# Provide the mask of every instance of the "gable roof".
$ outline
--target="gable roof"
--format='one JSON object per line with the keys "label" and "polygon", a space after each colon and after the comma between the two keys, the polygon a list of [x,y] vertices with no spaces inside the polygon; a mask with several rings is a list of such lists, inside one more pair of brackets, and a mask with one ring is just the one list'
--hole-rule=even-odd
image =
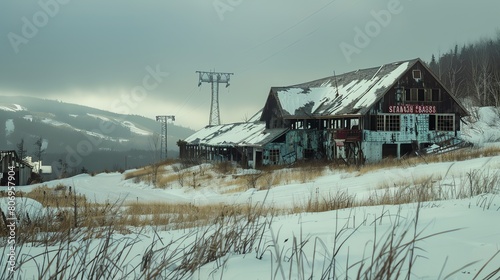
{"label": "gable roof", "polygon": [[420,59],[411,59],[413,60],[402,61],[371,68],[354,71],[309,82],[287,87],[275,87],[271,88],[271,94],[273,94],[278,102],[283,117],[292,116],[300,116],[304,117],[336,115],[362,115],[367,113],[371,106],[383,96],[400,78],[405,73],[418,62],[420,62]]}
{"label": "gable roof", "polygon": [[274,140],[280,136],[288,130],[283,128],[277,129],[266,129],[266,125],[265,122],[247,122],[243,123],[235,123],[212,126],[208,126],[196,132],[184,140],[186,143],[193,145],[221,146],[261,146]]}

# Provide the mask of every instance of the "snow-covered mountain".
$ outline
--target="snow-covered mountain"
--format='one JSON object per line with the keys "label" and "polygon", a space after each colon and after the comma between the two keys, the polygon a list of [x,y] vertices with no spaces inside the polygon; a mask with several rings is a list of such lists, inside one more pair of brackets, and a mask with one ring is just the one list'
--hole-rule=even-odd
{"label": "snow-covered mountain", "polygon": [[[123,115],[80,105],[30,97],[14,96],[1,96],[0,101],[0,150],[17,150],[16,146],[23,138],[25,147],[28,155],[33,155],[36,150],[35,142],[41,137],[43,141],[42,147],[45,151],[46,159],[50,161],[62,159],[73,151],[82,154],[108,153],[107,157],[115,157],[111,153],[119,153],[113,161],[123,163],[124,153],[131,150],[151,150],[155,138],[154,133],[160,134],[161,124],[152,119],[136,115]],[[178,126],[173,123],[168,123],[168,147],[173,157],[177,150],[176,141],[185,138],[193,133],[191,129]],[[95,164],[89,161],[84,168],[88,169]],[[109,164],[96,169],[112,168]]]}
{"label": "snow-covered mountain", "polygon": [[[122,115],[84,106],[29,97],[5,97],[0,98],[0,125],[5,129],[0,129],[0,149],[15,149],[15,144],[22,138],[29,143],[34,142],[31,138],[36,139],[41,137],[48,142],[47,152],[61,152],[60,146],[71,145],[74,140],[93,138],[100,143],[96,150],[127,150],[131,148],[140,149],[147,149],[151,138],[154,133],[160,133],[160,124],[154,120],[136,115]],[[182,139],[194,132],[187,128],[177,126],[172,122],[169,126],[169,140],[175,140]],[[176,149],[175,141],[169,141],[169,149]]]}

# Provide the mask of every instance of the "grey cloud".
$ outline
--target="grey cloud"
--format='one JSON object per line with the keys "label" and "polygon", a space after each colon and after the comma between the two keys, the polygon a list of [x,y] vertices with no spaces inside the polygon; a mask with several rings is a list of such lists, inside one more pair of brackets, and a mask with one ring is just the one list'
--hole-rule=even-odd
{"label": "grey cloud", "polygon": [[[391,0],[374,2],[338,0],[329,5],[327,0],[311,2],[299,1],[285,1],[243,0],[226,12],[222,21],[213,5],[213,1],[196,0],[186,1],[121,1],[73,0],[65,5],[61,4],[59,12],[25,44],[19,45],[19,53],[15,53],[7,35],[11,32],[22,34],[23,16],[30,20],[41,9],[36,1],[3,1],[0,5],[0,94],[7,92],[38,96],[48,96],[71,102],[79,99],[74,94],[75,90],[88,92],[108,92],[107,100],[120,97],[118,90],[129,90],[140,83],[145,73],[145,67],[159,65],[171,75],[149,94],[151,104],[183,104],[184,110],[208,110],[209,88],[207,84],[189,101],[186,97],[197,84],[196,70],[214,70],[235,73],[229,93],[221,91],[221,116],[226,121],[240,121],[254,107],[256,112],[264,103],[270,86],[294,84],[356,69],[369,67],[397,60],[418,57],[427,60],[440,50],[445,51],[456,43],[463,44],[480,37],[492,35],[499,26],[497,12],[500,8],[499,1],[421,1],[399,0],[404,10],[394,17],[360,53],[353,56],[351,63],[347,62],[339,47],[340,42],[352,43],[357,25],[362,28],[373,19],[370,13],[385,8]],[[149,116],[156,114],[143,105],[137,113]],[[63,0],[39,0],[45,3]]]}

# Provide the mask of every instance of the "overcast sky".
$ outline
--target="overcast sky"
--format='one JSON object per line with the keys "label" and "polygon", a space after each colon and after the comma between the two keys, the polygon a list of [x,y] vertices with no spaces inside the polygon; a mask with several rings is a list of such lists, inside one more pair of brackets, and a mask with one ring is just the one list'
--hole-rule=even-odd
{"label": "overcast sky", "polygon": [[318,0],[310,1],[288,0],[93,0],[41,0],[37,1],[0,1],[0,95],[26,95],[60,100],[64,102],[76,103],[122,113],[131,113],[153,118],[157,115],[175,115],[177,124],[195,129],[208,125],[210,108],[210,84],[205,83],[198,87],[198,76],[195,71],[216,71],[233,73],[230,87],[220,86],[220,116],[223,123],[242,121],[251,116],[264,105],[271,86],[282,86],[300,83],[354,70],[417,57],[429,62],[431,55],[445,52],[457,44],[461,46],[485,37],[494,37],[500,25],[500,1],[486,0],[471,1],[459,0]]}

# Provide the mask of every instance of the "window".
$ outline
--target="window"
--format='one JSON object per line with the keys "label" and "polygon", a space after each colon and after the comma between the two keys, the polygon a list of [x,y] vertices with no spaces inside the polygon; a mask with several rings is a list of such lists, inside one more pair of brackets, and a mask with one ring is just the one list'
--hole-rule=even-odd
{"label": "window", "polygon": [[436,115],[429,115],[429,131],[433,131],[436,130]]}
{"label": "window", "polygon": [[314,150],[312,149],[304,149],[304,158],[307,159],[313,159],[314,157]]}
{"label": "window", "polygon": [[433,89],[425,89],[425,101],[430,102],[432,101],[432,95]]}
{"label": "window", "polygon": [[412,88],[411,91],[411,97],[410,101],[417,101],[418,99],[418,89],[416,88]]}
{"label": "window", "polygon": [[432,89],[432,101],[441,101],[440,89]]}
{"label": "window", "polygon": [[270,159],[270,164],[278,164],[279,162],[280,154],[280,150],[278,149],[272,149],[274,150],[270,150],[270,154],[269,161]]}
{"label": "window", "polygon": [[416,79],[421,79],[421,71],[419,70],[413,70],[413,78]]}
{"label": "window", "polygon": [[400,115],[377,115],[377,123],[376,127],[378,131],[399,131],[400,129]]}
{"label": "window", "polygon": [[376,130],[380,131],[384,131],[385,129],[385,115],[377,115],[377,123]]}
{"label": "window", "polygon": [[[408,88],[410,89],[406,89],[405,94],[405,101],[409,101],[410,102],[415,101],[419,101],[420,97],[420,96],[423,92],[420,91],[424,89],[412,88]],[[425,98],[423,94],[421,98]]]}
{"label": "window", "polygon": [[454,115],[437,115],[437,130],[440,131],[453,131],[454,129]]}
{"label": "window", "polygon": [[425,89],[421,88],[419,88],[418,91],[418,101],[422,102],[425,101]]}
{"label": "window", "polygon": [[405,100],[407,101],[411,101],[411,90],[412,89],[408,88],[406,89],[405,90]]}
{"label": "window", "polygon": [[386,115],[386,130],[389,131],[399,131],[400,129],[400,115]]}
{"label": "window", "polygon": [[408,88],[410,89],[405,89],[405,101],[410,102],[432,102],[441,101],[441,98],[440,89],[422,88]]}

